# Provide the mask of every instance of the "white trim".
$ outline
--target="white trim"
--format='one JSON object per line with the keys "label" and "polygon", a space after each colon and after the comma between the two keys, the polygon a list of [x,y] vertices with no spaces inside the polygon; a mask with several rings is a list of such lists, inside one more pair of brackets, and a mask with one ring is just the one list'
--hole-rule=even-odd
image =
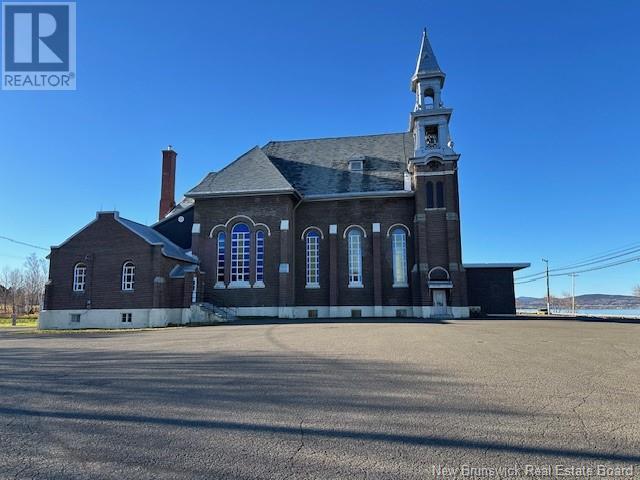
{"label": "white trim", "polygon": [[416,172],[414,175],[421,177],[437,176],[446,175],[451,175],[456,173],[456,171],[454,170],[446,170],[448,171],[428,172]]}
{"label": "white trim", "polygon": [[209,238],[213,238],[213,232],[218,228],[222,227],[226,229],[233,220],[242,218],[246,219],[250,221],[253,227],[261,227],[265,228],[269,236],[271,236],[271,232],[269,227],[263,223],[256,223],[252,218],[245,215],[237,215],[232,217],[224,224],[218,224],[211,228],[209,235]]}
{"label": "white trim", "polygon": [[305,285],[305,289],[320,289],[321,287],[319,283],[308,283]]}
{"label": "white trim", "polygon": [[372,232],[375,233],[380,233],[381,229],[381,224],[379,223],[372,223]]}
{"label": "white trim", "polygon": [[251,288],[250,282],[248,281],[237,281],[233,282],[230,282],[227,287],[229,289],[238,289]]}
{"label": "white trim", "polygon": [[304,240],[305,238],[306,233],[311,230],[317,230],[320,235],[320,239],[324,239],[324,236],[321,228],[312,225],[304,229],[301,236],[301,240]]}
{"label": "white trim", "polygon": [[356,224],[353,224],[346,227],[343,232],[343,239],[346,239],[348,231],[353,228],[357,228],[361,230],[363,232],[364,238],[367,238],[366,230],[361,226]]}
{"label": "white trim", "polygon": [[[38,328],[43,329],[124,329],[158,327],[164,327],[170,324],[177,325],[188,323],[188,317],[185,318],[185,312],[189,312],[188,308],[133,309],[132,309],[93,309],[43,310],[40,314],[38,321]],[[132,313],[132,322],[122,323],[122,313]],[[80,315],[80,322],[71,322],[71,315]]]}
{"label": "white trim", "polygon": [[213,288],[216,289],[225,289],[226,287],[227,286],[223,283],[225,282],[216,282]]}
{"label": "white trim", "polygon": [[447,277],[447,280],[450,280],[450,275],[447,269],[441,266],[437,266],[430,269],[427,275],[428,280],[431,281],[430,278],[432,273],[437,270],[441,270],[444,271]]}
{"label": "white trim", "polygon": [[392,288],[407,288],[409,287],[408,283],[394,283],[392,286]]}
{"label": "white trim", "polygon": [[350,283],[348,284],[348,288],[355,288],[359,289],[364,288],[364,286],[362,282],[353,282],[355,283]]}
{"label": "white trim", "polygon": [[289,220],[287,219],[282,219],[280,223],[280,230],[283,231],[288,231],[289,229]]}
{"label": "white trim", "polygon": [[466,263],[462,265],[465,268],[510,268],[514,270],[519,270],[530,267],[531,263]]}
{"label": "white trim", "polygon": [[[38,328],[43,329],[85,329],[89,328],[106,329],[122,329],[160,327],[171,325],[185,325],[198,320],[195,310],[199,307],[193,304],[192,308],[126,309],[127,313],[132,313],[132,323],[122,324],[121,319],[122,309],[60,310],[43,310],[38,320]],[[348,306],[324,306],[266,307],[238,307],[234,310],[238,317],[255,317],[308,318],[308,310],[317,310],[318,318],[350,318],[352,310],[361,310],[363,318],[388,317],[390,321],[404,322],[404,318],[396,318],[396,310],[405,310],[408,317],[429,318],[435,316],[434,308],[429,306],[413,306],[407,305],[389,306],[356,305]],[[453,318],[469,318],[469,307],[447,307]],[[71,314],[80,314],[81,322],[71,322]]]}
{"label": "white trim", "polygon": [[280,263],[279,268],[279,273],[289,273],[289,264],[287,263]]}
{"label": "white trim", "polygon": [[387,239],[390,236],[391,230],[395,228],[396,227],[402,227],[406,230],[409,237],[411,236],[411,232],[409,228],[405,224],[399,223],[393,223],[388,229],[386,235]]}
{"label": "white trim", "polygon": [[199,234],[201,230],[201,224],[197,223],[194,223],[192,226],[192,234]]}
{"label": "white trim", "polygon": [[329,225],[329,234],[336,235],[337,233],[337,224],[333,224]]}
{"label": "white trim", "polygon": [[252,288],[265,288],[265,283],[262,281],[257,281],[253,284]]}

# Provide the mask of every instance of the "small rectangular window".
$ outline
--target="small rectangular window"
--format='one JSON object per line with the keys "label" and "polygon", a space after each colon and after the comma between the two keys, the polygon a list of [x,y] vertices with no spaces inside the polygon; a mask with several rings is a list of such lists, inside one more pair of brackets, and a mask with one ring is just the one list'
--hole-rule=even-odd
{"label": "small rectangular window", "polygon": [[131,323],[132,321],[132,313],[122,313],[121,319],[122,317],[122,323]]}
{"label": "small rectangular window", "polygon": [[70,319],[72,323],[79,323],[80,321],[81,315],[79,314],[70,314]]}
{"label": "small rectangular window", "polygon": [[405,309],[397,309],[396,312],[396,317],[400,318],[404,318],[407,317],[407,310]]}
{"label": "small rectangular window", "polygon": [[363,171],[363,160],[351,160],[349,163],[349,167],[350,171],[361,172]]}
{"label": "small rectangular window", "polygon": [[318,310],[316,309],[312,309],[308,310],[308,318],[318,318]]}
{"label": "small rectangular window", "polygon": [[362,316],[362,310],[358,309],[352,309],[351,312],[351,317],[354,318],[361,318]]}

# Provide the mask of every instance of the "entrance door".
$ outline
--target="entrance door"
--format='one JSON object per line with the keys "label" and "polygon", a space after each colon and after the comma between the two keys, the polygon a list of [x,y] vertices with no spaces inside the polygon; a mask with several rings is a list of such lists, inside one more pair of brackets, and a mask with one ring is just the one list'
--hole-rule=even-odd
{"label": "entrance door", "polygon": [[434,315],[447,315],[447,305],[446,290],[433,290],[433,299]]}

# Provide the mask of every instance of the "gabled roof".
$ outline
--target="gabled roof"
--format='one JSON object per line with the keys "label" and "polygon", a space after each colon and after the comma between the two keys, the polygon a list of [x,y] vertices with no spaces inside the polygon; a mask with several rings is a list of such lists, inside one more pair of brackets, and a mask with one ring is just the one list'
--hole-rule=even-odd
{"label": "gabled roof", "polygon": [[183,249],[164,236],[154,229],[148,226],[126,219],[116,216],[116,220],[123,225],[136,234],[148,243],[152,245],[162,245],[162,252],[164,256],[192,263],[198,263],[198,259],[190,255]]}
{"label": "gabled roof", "polygon": [[76,232],[59,245],[50,247],[53,249],[59,249],[102,218],[111,218],[138,236],[151,245],[158,245],[162,246],[162,254],[167,257],[191,263],[199,263],[198,258],[192,255],[152,228],[148,226],[123,218],[119,216],[119,212],[115,211],[103,212],[96,213],[96,218]]}
{"label": "gabled roof", "polygon": [[[262,148],[271,161],[294,188],[305,197],[378,192],[404,192],[404,174],[408,160],[412,155],[413,142],[409,132],[376,135],[270,142]],[[349,170],[349,160],[356,157],[364,160],[363,171],[353,172]]]}
{"label": "gabled roof", "polygon": [[260,148],[256,146],[227,166],[218,172],[211,172],[195,187],[185,194],[189,197],[237,195],[251,193],[257,194],[274,193],[294,193],[294,188],[274,165]]}

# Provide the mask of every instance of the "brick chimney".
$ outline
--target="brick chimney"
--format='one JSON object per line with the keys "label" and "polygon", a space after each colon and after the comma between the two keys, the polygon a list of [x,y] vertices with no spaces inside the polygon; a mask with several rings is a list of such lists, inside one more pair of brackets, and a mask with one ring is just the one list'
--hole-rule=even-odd
{"label": "brick chimney", "polygon": [[175,206],[175,184],[176,162],[177,153],[173,150],[171,145],[169,145],[166,150],[162,150],[162,173],[161,194],[159,208],[159,220],[163,219]]}

